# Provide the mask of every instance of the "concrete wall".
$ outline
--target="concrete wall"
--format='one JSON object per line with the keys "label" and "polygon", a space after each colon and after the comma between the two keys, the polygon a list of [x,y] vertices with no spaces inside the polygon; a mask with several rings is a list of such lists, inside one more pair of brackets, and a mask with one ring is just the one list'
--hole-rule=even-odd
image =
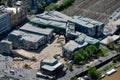
{"label": "concrete wall", "polygon": [[10,30],[10,18],[9,14],[5,13],[4,13],[0,15],[0,34],[1,34]]}
{"label": "concrete wall", "polygon": [[6,53],[10,54],[12,49],[12,43],[8,41],[4,41],[4,40],[0,42],[0,53]]}

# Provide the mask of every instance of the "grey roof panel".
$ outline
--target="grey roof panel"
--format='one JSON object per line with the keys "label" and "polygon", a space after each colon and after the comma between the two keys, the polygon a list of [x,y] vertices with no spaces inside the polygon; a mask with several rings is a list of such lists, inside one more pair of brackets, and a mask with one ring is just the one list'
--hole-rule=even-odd
{"label": "grey roof panel", "polygon": [[71,40],[63,46],[64,49],[71,52],[75,52],[73,51],[79,48],[81,48],[87,45],[89,43],[85,42],[83,44],[79,44],[76,42],[72,40]]}
{"label": "grey roof panel", "polygon": [[43,35],[49,35],[53,30],[54,29],[46,28],[40,28],[28,23],[27,23],[21,27],[20,30],[29,32],[32,33],[30,32]]}
{"label": "grey roof panel", "polygon": [[45,37],[46,36],[32,34],[21,31],[17,30],[15,30],[8,35],[12,35],[10,34],[20,36],[22,37],[20,38],[28,41],[35,42],[39,41],[40,39]]}

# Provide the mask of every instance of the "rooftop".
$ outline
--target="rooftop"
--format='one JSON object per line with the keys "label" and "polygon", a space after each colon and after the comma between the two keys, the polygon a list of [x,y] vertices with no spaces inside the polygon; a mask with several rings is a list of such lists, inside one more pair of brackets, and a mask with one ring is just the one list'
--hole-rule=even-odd
{"label": "rooftop", "polygon": [[43,65],[42,68],[46,70],[53,71],[57,68],[62,65],[62,63],[58,63],[53,66],[47,65]]}
{"label": "rooftop", "polygon": [[24,39],[28,41],[35,42],[39,41],[40,39],[44,37],[44,36],[41,35],[41,36],[33,34],[28,33],[18,30],[14,30],[14,31],[10,33],[10,35],[13,34],[11,35],[21,36],[21,39]]}
{"label": "rooftop", "polygon": [[41,62],[52,65],[58,62],[57,61],[56,59],[55,59],[45,59]]}
{"label": "rooftop", "polygon": [[[37,24],[45,25],[50,27],[51,26],[60,28],[65,29],[66,29],[66,23],[65,22],[61,22],[52,20],[48,20],[40,18],[35,18],[30,21]],[[49,18],[48,17],[48,19],[49,19]]]}
{"label": "rooftop", "polygon": [[21,27],[20,30],[27,32],[28,32],[32,33],[30,32],[37,34],[45,35],[49,35],[53,30],[54,29],[46,28],[40,28],[28,23],[27,23]]}
{"label": "rooftop", "polygon": [[[104,24],[98,21],[92,20],[94,19],[87,18],[80,16],[75,16],[71,17],[57,11],[48,11],[47,13],[47,11],[41,14],[37,15],[36,16],[38,20],[36,20],[37,23],[40,23],[48,25],[49,24],[53,25],[57,25],[58,24],[59,26],[59,23],[64,24],[64,26],[67,21],[71,21],[80,25],[86,27],[90,28],[103,25]],[[66,28],[66,26],[63,27]],[[35,23],[35,20],[33,20],[34,21]],[[43,22],[44,21],[46,22]]]}
{"label": "rooftop", "polygon": [[89,43],[85,42],[83,44],[79,44],[76,42],[72,40],[70,40],[70,41],[66,43],[66,44],[62,47],[68,51],[73,52],[77,49],[87,45]]}
{"label": "rooftop", "polygon": [[111,42],[113,42],[119,39],[120,37],[120,36],[116,35],[112,35],[114,36],[108,36],[104,39],[100,41],[101,44],[105,44],[106,45]]}
{"label": "rooftop", "polygon": [[80,34],[78,38],[74,40],[77,42],[80,42],[84,40],[86,42],[90,44],[95,44],[99,42],[99,40],[88,36],[84,34]]}
{"label": "rooftop", "polygon": [[74,22],[82,26],[84,26],[90,28],[103,25],[104,24],[100,22],[92,19],[81,16],[73,16],[74,19],[71,21]]}
{"label": "rooftop", "polygon": [[67,20],[71,20],[73,18],[71,17],[70,17],[64,14],[57,11],[47,11],[42,14],[37,15],[36,17],[38,17],[44,19],[57,21],[62,22],[67,22]]}
{"label": "rooftop", "polygon": [[7,40],[2,40],[1,43],[6,43],[11,44],[11,42]]}
{"label": "rooftop", "polygon": [[15,15],[18,11],[19,13],[21,8],[19,6],[18,8],[14,7],[13,7],[9,7],[5,8],[5,11],[10,12],[8,11],[12,11]]}

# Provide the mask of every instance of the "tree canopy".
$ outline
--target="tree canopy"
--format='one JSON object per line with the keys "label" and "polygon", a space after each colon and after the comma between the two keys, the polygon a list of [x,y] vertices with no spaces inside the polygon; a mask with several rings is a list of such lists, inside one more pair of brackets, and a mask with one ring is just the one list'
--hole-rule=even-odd
{"label": "tree canopy", "polygon": [[92,80],[98,80],[100,77],[100,73],[101,75],[100,71],[99,71],[94,67],[89,67],[88,71],[88,75],[91,79]]}
{"label": "tree canopy", "polygon": [[79,62],[88,60],[88,59],[94,55],[96,55],[98,50],[96,46],[94,45],[90,45],[88,46],[84,49],[80,49],[74,53],[74,61],[75,63],[79,63]]}

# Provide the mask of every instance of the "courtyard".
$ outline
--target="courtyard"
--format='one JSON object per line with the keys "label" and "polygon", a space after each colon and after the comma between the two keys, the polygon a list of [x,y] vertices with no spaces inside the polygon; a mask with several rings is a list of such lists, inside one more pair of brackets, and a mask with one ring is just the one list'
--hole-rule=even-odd
{"label": "courtyard", "polygon": [[[40,65],[40,61],[43,59],[53,59],[56,54],[61,55],[62,55],[62,47],[65,43],[65,39],[63,38],[57,38],[57,36],[51,44],[47,44],[44,48],[43,47],[39,47],[42,48],[44,49],[40,49],[42,50],[38,51],[40,50],[36,51],[29,51],[21,49],[14,50],[13,52],[15,52],[15,53],[26,57],[30,59],[33,57],[34,57],[38,60],[36,61],[27,60],[19,61],[14,61],[11,63],[13,67],[18,68],[24,68],[22,67],[26,64],[30,66],[30,67],[35,69],[39,69]],[[64,63],[64,60],[60,57],[59,56],[59,61],[63,63]]]}

